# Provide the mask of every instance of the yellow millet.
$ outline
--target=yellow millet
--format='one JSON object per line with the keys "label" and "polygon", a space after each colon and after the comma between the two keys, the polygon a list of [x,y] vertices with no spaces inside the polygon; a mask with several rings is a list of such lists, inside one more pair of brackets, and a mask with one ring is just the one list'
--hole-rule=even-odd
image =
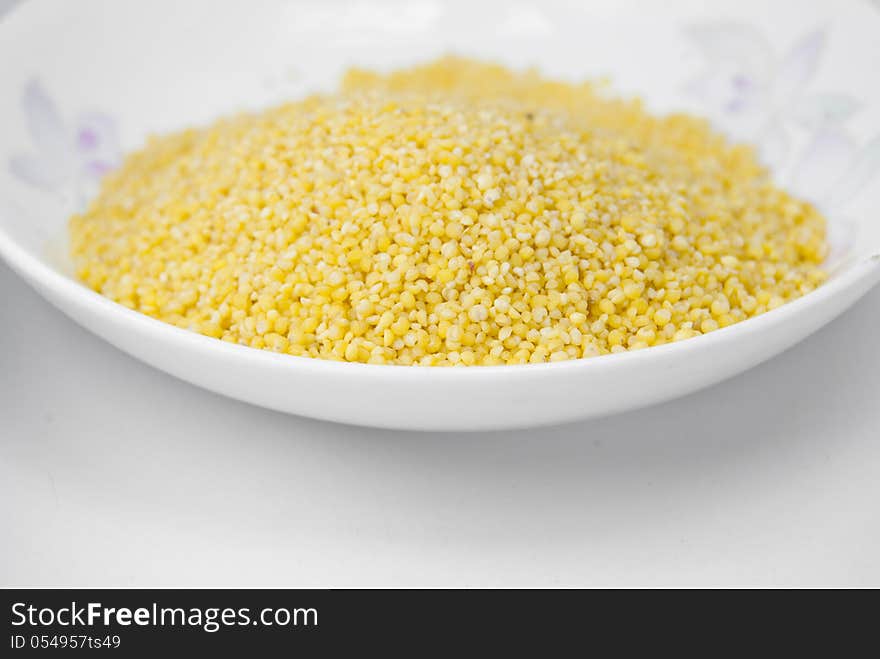
{"label": "yellow millet", "polygon": [[80,278],[95,290],[127,307],[218,339],[293,355],[378,364],[461,365],[518,364],[566,360],[658,345],[699,335],[765,312],[814,289],[824,280],[825,221],[814,208],[776,188],[749,148],[730,145],[701,120],[681,115],[653,118],[637,101],[609,99],[589,84],[570,85],[467,60],[450,58],[389,76],[350,71],[339,93],[225,119],[207,127],[154,138],[107,178],[89,209],[71,220],[72,250]]}

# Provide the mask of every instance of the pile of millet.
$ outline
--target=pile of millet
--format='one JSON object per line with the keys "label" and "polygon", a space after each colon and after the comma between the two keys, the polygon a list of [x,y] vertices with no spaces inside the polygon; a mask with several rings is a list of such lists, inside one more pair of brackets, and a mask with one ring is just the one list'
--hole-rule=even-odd
{"label": "pile of millet", "polygon": [[575,359],[644,348],[696,336],[763,313],[812,290],[824,281],[825,220],[812,206],[778,189],[748,146],[730,144],[701,120],[683,115],[651,116],[637,100],[612,99],[591,84],[568,84],[465,59],[448,58],[390,75],[349,71],[339,92],[221,120],[208,127],[153,138],[106,179],[87,211],[71,219],[72,251],[79,278],[95,290],[129,308],[223,341],[294,355],[353,362],[430,366],[523,364]]}

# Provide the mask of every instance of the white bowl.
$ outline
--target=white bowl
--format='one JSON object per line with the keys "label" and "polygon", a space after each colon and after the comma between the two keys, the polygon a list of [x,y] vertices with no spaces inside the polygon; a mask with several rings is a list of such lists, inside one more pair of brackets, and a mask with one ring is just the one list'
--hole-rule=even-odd
{"label": "white bowl", "polygon": [[[199,386],[268,408],[329,420],[389,428],[478,430],[549,424],[636,408],[691,392],[745,370],[798,342],[846,309],[880,280],[880,192],[875,175],[880,167],[880,88],[874,84],[874,64],[880,60],[880,13],[869,3],[736,2],[725,7],[723,21],[705,16],[701,2],[547,2],[533,3],[408,1],[390,2],[159,2],[78,0],[71,2],[27,2],[0,24],[0,257],[42,294],[77,322],[141,360]],[[67,216],[93,192],[97,174],[116,162],[121,151],[137,147],[149,133],[201,122],[238,109],[259,107],[333,85],[347,65],[390,68],[450,51],[501,60],[513,66],[536,65],[551,75],[570,78],[609,76],[620,93],[638,93],[658,112],[678,108],[705,114],[736,139],[753,139],[781,182],[818,202],[829,217],[835,250],[832,279],[817,291],[760,317],[693,339],[640,351],[567,362],[509,367],[436,368],[350,364],[286,356],[229,344],[176,328],[127,309],[92,292],[70,277],[64,254]]]}

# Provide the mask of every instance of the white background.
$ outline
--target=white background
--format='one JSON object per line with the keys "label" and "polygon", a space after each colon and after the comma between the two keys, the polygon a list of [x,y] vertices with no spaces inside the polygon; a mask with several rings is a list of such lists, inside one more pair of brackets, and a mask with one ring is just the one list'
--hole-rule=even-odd
{"label": "white background", "polygon": [[361,429],[284,416],[206,393],[141,364],[74,325],[0,264],[0,585],[182,586],[505,585],[880,585],[880,288],[822,332],[765,365],[699,394],[638,412],[551,429],[483,434],[422,434]]}
{"label": "white background", "polygon": [[284,416],[206,393],[141,364],[74,325],[0,265],[0,585],[445,585],[680,585],[751,584],[880,585],[880,349],[880,288],[826,329],[771,362],[702,393],[638,412],[551,429],[483,434],[424,434],[368,430]]}

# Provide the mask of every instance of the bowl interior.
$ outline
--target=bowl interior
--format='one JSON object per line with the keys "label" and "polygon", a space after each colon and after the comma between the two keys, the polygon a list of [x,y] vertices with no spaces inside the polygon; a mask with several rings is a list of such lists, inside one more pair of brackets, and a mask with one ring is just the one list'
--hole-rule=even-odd
{"label": "bowl interior", "polygon": [[69,275],[65,228],[69,216],[93,194],[102,174],[118,162],[121,154],[142,144],[149,134],[206,122],[222,114],[256,108],[333,87],[348,66],[391,69],[451,52],[499,61],[517,68],[535,66],[548,75],[565,79],[606,78],[613,94],[640,95],[657,112],[684,110],[704,115],[734,139],[752,141],[783,186],[821,206],[829,218],[833,253],[828,264],[838,271],[880,250],[880,221],[875,210],[880,202],[880,92],[873,67],[880,59],[880,10],[870,2],[732,2],[720,7],[690,0],[647,4],[633,0],[609,2],[442,2],[438,0],[260,2],[79,0],[75,3],[28,2],[0,24],[0,204],[0,233],[55,269]]}

